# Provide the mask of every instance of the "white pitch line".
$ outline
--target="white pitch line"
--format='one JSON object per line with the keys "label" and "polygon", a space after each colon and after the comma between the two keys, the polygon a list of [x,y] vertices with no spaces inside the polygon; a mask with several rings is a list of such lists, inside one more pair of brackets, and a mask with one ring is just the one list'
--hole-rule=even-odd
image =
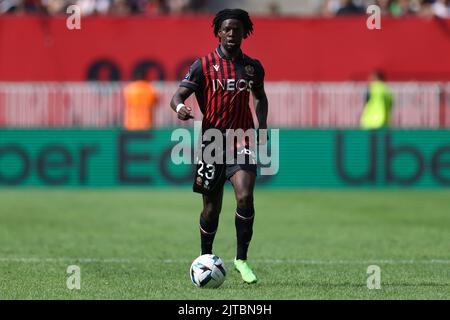
{"label": "white pitch line", "polygon": [[[141,259],[131,258],[71,258],[67,257],[53,258],[31,257],[0,257],[0,262],[27,263],[94,263],[117,264],[154,263],[164,263],[173,264],[190,263],[193,261],[178,259],[161,259],[145,258]],[[450,264],[450,260],[435,259],[425,260],[416,260],[412,259],[406,260],[334,260],[312,260],[290,259],[252,259],[251,263],[274,264],[307,265],[356,265],[379,264],[404,265],[427,264]],[[225,261],[231,263],[233,260]]]}

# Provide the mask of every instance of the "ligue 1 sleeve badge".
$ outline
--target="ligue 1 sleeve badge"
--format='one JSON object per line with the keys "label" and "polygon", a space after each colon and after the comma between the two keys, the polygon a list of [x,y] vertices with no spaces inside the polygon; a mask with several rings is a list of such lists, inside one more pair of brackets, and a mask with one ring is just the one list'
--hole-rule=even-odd
{"label": "ligue 1 sleeve badge", "polygon": [[245,70],[247,75],[251,77],[253,77],[255,73],[255,70],[253,66],[251,65],[247,65],[246,67],[245,65]]}

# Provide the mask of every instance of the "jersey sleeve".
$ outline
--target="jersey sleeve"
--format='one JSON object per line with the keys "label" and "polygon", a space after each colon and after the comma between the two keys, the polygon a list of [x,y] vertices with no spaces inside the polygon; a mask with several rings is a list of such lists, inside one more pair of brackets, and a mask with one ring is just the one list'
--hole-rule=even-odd
{"label": "jersey sleeve", "polygon": [[253,88],[258,88],[262,87],[264,83],[265,71],[261,63],[257,60],[255,60],[255,75]]}
{"label": "jersey sleeve", "polygon": [[181,87],[186,87],[191,89],[195,92],[203,88],[205,81],[203,72],[202,68],[201,59],[197,59],[190,67],[188,72],[180,84]]}

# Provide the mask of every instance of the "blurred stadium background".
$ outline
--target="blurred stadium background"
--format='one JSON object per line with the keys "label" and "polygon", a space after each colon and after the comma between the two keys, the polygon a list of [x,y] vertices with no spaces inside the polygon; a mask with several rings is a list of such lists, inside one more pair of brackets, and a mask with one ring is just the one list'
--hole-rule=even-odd
{"label": "blurred stadium background", "polygon": [[[252,245],[254,264],[270,286],[258,288],[252,297],[239,284],[237,276],[231,276],[230,284],[216,298],[449,298],[449,264],[450,108],[450,1],[444,0],[300,0],[0,0],[0,231],[1,298],[211,298],[189,287],[186,268],[197,253],[197,215],[201,204],[200,197],[185,195],[192,183],[190,166],[175,166],[170,160],[172,129],[193,124],[178,121],[168,102],[192,62],[216,46],[211,26],[213,16],[219,9],[238,7],[249,11],[255,26],[255,34],[243,43],[243,51],[263,62],[266,73],[266,90],[269,101],[269,128],[280,128],[280,170],[276,176],[261,177],[255,194],[260,218]],[[150,130],[132,132],[122,129],[125,105],[123,90],[138,71],[146,71],[147,80],[153,83],[159,94]],[[368,75],[374,70],[383,70],[395,99],[390,129],[370,131],[360,130],[360,118],[365,102]],[[217,238],[217,251],[231,259],[234,248],[234,230],[230,219],[234,204],[228,189],[224,206],[223,231]],[[71,263],[85,265],[90,283],[79,295],[66,292],[62,267]],[[365,266],[371,262],[380,264],[391,271],[382,295],[371,295],[365,287]],[[66,28],[67,7],[74,4],[82,7],[81,31]],[[382,7],[381,30],[368,30],[366,9],[372,3]],[[272,272],[281,263],[290,281]],[[285,220],[274,220],[272,211],[285,212]],[[167,284],[163,278],[174,273],[178,275]],[[162,231],[169,229],[178,236],[174,239]],[[111,273],[101,271],[97,265],[107,265]],[[201,119],[201,113],[195,108],[195,119]],[[123,275],[134,289],[123,284]],[[179,196],[183,203],[172,201]]]}

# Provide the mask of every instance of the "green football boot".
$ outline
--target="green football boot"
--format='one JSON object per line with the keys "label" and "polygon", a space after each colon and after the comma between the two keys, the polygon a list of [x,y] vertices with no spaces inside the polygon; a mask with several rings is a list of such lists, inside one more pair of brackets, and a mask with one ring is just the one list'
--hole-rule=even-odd
{"label": "green football boot", "polygon": [[234,265],[237,271],[241,273],[242,278],[245,282],[249,284],[256,283],[258,280],[256,276],[249,265],[246,260],[238,260],[234,259]]}

